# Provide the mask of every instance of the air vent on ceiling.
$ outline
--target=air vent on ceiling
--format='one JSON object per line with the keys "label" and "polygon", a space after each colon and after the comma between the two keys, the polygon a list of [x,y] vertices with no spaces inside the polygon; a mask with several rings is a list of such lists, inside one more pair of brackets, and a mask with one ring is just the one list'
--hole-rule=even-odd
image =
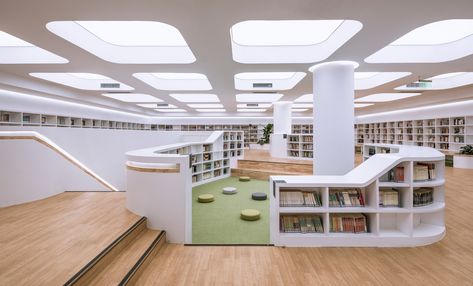
{"label": "air vent on ceiling", "polygon": [[258,107],[258,104],[256,103],[251,103],[247,104],[247,107]]}
{"label": "air vent on ceiling", "polygon": [[253,88],[272,88],[273,84],[272,86],[272,83],[253,83]]}
{"label": "air vent on ceiling", "polygon": [[165,107],[169,106],[169,104],[163,103],[158,103],[157,106],[160,107]]}
{"label": "air vent on ceiling", "polygon": [[102,88],[111,89],[109,88],[117,89],[115,88],[120,88],[120,83],[101,83],[100,86]]}
{"label": "air vent on ceiling", "polygon": [[269,93],[274,94],[278,92],[276,91],[252,91],[252,93],[259,94],[271,94]]}

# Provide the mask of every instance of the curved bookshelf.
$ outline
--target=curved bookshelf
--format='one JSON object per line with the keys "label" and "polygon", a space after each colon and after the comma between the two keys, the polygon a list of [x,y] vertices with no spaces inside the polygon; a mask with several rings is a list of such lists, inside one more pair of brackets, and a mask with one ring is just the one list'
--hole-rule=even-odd
{"label": "curved bookshelf", "polygon": [[[441,240],[445,234],[444,210],[445,206],[444,154],[432,148],[424,147],[382,144],[369,144],[362,146],[366,161],[344,176],[271,176],[270,217],[270,228],[271,242],[278,246],[316,246],[349,247],[353,246],[370,247],[410,247],[430,244]],[[319,194],[321,199],[321,206],[315,207],[297,206],[297,203],[303,204],[306,197],[299,195],[311,192]],[[311,233],[313,223],[320,220],[323,226],[323,233]],[[282,207],[286,198],[291,198],[292,207]],[[285,232],[290,229],[290,233]]]}

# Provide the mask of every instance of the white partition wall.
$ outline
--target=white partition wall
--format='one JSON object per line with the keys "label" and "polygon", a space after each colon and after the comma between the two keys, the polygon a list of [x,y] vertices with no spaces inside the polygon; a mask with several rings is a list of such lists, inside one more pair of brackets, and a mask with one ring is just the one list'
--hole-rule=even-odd
{"label": "white partition wall", "polygon": [[272,157],[287,157],[287,139],[284,135],[290,134],[292,127],[292,113],[291,115],[292,102],[283,101],[279,102],[275,102],[273,105],[273,120],[274,124],[273,131],[274,131],[270,138],[270,152]]}
{"label": "white partition wall", "polygon": [[354,166],[354,103],[354,62],[331,62],[316,66],[313,72],[314,102],[314,139],[314,174],[321,175],[342,175],[352,170]]}

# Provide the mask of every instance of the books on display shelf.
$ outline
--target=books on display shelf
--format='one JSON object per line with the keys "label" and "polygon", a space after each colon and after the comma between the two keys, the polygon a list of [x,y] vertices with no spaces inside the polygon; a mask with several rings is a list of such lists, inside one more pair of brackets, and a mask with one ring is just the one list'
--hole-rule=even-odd
{"label": "books on display shelf", "polygon": [[348,189],[330,190],[329,195],[329,207],[364,207],[365,203],[362,190],[358,188]]}
{"label": "books on display shelf", "polygon": [[208,161],[211,160],[211,153],[204,153],[203,155],[203,159],[204,161]]}
{"label": "books on display shelf", "polygon": [[216,161],[215,160],[214,165],[215,170],[216,168],[220,168],[221,166],[221,162],[220,161]]}
{"label": "books on display shelf", "polygon": [[434,200],[433,194],[434,190],[433,188],[417,188],[419,189],[414,189],[413,198],[413,206],[416,207],[424,206],[432,204]]}
{"label": "books on display shelf", "polygon": [[382,207],[401,207],[400,202],[400,196],[399,198],[400,192],[396,189],[392,188],[390,189],[380,189],[379,192],[379,206]]}
{"label": "books on display shelf", "polygon": [[367,222],[367,218],[365,214],[330,214],[330,232],[337,233],[367,233],[368,231]]}
{"label": "books on display shelf", "polygon": [[404,177],[404,167],[402,166],[396,166],[381,177],[380,178],[380,182],[404,182],[405,178]]}
{"label": "books on display shelf", "polygon": [[280,191],[280,206],[283,207],[321,207],[322,203],[319,192],[315,192],[303,191],[294,190],[292,191]]}
{"label": "books on display shelf", "polygon": [[3,122],[9,122],[10,120],[10,114],[6,113],[4,113],[3,115],[2,113],[1,120]]}
{"label": "books on display shelf", "polygon": [[436,180],[435,165],[434,163],[420,163],[418,162],[414,164],[414,169],[413,173],[414,177],[414,181],[417,181]]}
{"label": "books on display shelf", "polygon": [[324,232],[322,220],[319,215],[281,215],[280,220],[280,224],[281,224],[280,228],[281,232],[286,233],[322,233]]}

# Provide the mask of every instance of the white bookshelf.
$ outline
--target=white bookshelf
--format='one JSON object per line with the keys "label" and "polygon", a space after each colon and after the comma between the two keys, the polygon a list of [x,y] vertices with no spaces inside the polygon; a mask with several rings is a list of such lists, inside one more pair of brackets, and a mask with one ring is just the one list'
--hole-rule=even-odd
{"label": "white bookshelf", "polygon": [[[271,176],[270,224],[271,242],[278,246],[328,246],[332,247],[349,246],[384,247],[404,247],[426,245],[441,240],[445,234],[445,227],[444,214],[445,204],[444,155],[435,149],[423,147],[396,145],[375,144],[363,146],[364,154],[370,148],[375,148],[378,152],[346,175],[340,176]],[[287,233],[282,230],[281,223],[281,216],[288,215],[317,215],[322,219],[324,229],[322,233]],[[367,225],[367,232],[355,233],[335,233],[330,231],[331,217],[342,214],[362,214],[366,217]],[[323,204],[319,207],[280,207],[280,193],[295,190],[319,193]],[[364,206],[353,207],[336,207],[330,206],[329,200],[331,192],[338,191],[344,189],[359,189],[363,195]],[[434,166],[432,174],[435,179],[416,181],[414,175],[414,166],[419,163]],[[414,192],[420,188],[427,189],[433,193],[433,202],[425,206],[414,206]],[[385,190],[390,191],[393,189],[397,190],[399,206],[384,206],[380,204],[380,196]],[[403,172],[398,175],[403,181],[386,181],[386,173],[397,167]],[[389,150],[388,155],[381,150]]]}
{"label": "white bookshelf", "polygon": [[287,134],[287,156],[291,158],[306,159],[313,159],[313,134]]}

